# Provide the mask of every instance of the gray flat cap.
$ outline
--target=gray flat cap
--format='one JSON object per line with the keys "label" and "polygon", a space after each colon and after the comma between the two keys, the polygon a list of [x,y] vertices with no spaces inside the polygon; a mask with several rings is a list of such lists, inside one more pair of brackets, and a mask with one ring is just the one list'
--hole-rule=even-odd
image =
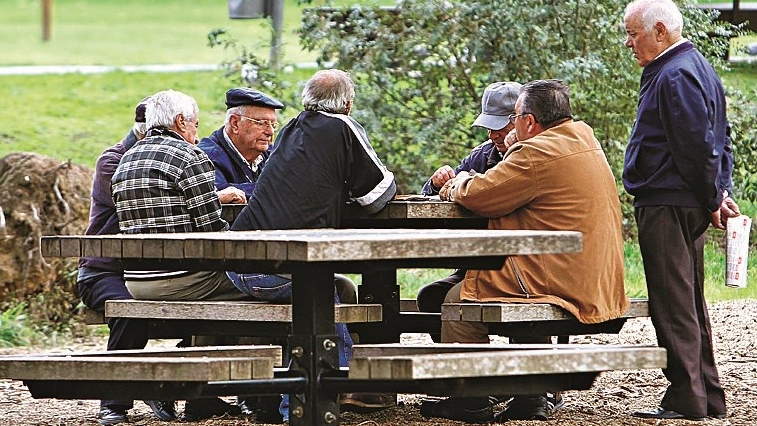
{"label": "gray flat cap", "polygon": [[496,82],[489,85],[485,90],[482,97],[482,113],[477,117],[472,126],[481,127],[493,130],[500,130],[509,124],[509,115],[514,113],[517,99],[521,91],[522,85],[516,82]]}

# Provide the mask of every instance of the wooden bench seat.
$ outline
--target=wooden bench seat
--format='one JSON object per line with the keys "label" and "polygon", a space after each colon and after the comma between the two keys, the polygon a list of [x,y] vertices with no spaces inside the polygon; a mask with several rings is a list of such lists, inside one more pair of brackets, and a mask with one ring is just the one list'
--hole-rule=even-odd
{"label": "wooden bench seat", "polygon": [[0,377],[18,380],[67,381],[133,381],[200,382],[261,379],[269,379],[273,377],[274,365],[281,365],[281,346],[239,346],[233,347],[199,348],[171,348],[156,350],[139,350],[73,353],[45,354],[0,357]]}
{"label": "wooden bench seat", "polygon": [[[475,322],[498,323],[537,321],[575,320],[574,316],[560,307],[544,303],[467,303],[447,304],[442,304],[442,321],[464,321]],[[629,308],[621,318],[649,317],[648,303],[646,299],[632,299]]]}
{"label": "wooden bench seat", "polygon": [[657,347],[598,345],[527,345],[447,344],[418,346],[388,344],[384,345],[356,345],[353,349],[353,357],[350,361],[349,379],[416,380],[476,377],[545,375],[607,371],[611,370],[664,368],[666,364],[666,351]]}
{"label": "wooden bench seat", "polygon": [[578,321],[574,316],[558,306],[544,303],[472,303],[442,304],[441,321],[461,321],[486,323],[489,327],[489,333],[511,337],[542,336],[560,336],[559,342],[567,344],[569,335],[579,335],[605,333],[619,333],[628,318],[649,317],[648,303],[647,299],[631,299],[630,306],[623,316],[612,320],[594,324],[585,324]]}
{"label": "wooden bench seat", "polygon": [[[100,324],[105,322],[105,318],[118,317],[169,320],[201,320],[224,321],[280,322],[289,323],[292,318],[292,306],[287,304],[272,304],[260,302],[244,301],[159,301],[137,300],[112,300],[106,302],[104,314],[89,310],[85,318],[88,324]],[[335,306],[335,322],[351,323],[378,322],[382,321],[382,306],[378,304],[342,304]]]}

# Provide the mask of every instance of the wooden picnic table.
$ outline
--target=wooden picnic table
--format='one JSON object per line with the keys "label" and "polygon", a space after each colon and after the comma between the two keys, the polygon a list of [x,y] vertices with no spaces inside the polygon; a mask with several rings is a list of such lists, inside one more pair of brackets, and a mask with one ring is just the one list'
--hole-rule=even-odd
{"label": "wooden picnic table", "polygon": [[[399,378],[395,381],[346,376],[338,367],[334,329],[333,277],[334,272],[379,273],[405,267],[420,267],[496,269],[502,266],[507,255],[572,252],[581,251],[581,234],[576,232],[545,231],[370,229],[322,229],[317,230],[259,231],[173,234],[143,234],[88,236],[59,236],[43,237],[41,243],[42,255],[48,257],[72,257],[91,256],[123,259],[126,269],[227,270],[292,274],[292,331],[289,341],[290,367],[271,380],[241,380],[207,384],[206,393],[234,395],[276,390],[290,393],[290,424],[295,425],[334,425],[339,423],[337,393],[361,390],[424,389],[431,394],[441,383],[438,379],[425,382]],[[490,377],[482,378],[488,385],[475,387],[476,377],[466,379],[480,393],[512,394],[534,389],[532,384],[524,385],[522,380],[494,380]],[[576,386],[570,380],[559,383],[550,382],[550,386]],[[104,398],[101,385],[92,398]],[[442,380],[460,381],[460,377],[447,377]],[[83,392],[80,386],[77,395]]]}

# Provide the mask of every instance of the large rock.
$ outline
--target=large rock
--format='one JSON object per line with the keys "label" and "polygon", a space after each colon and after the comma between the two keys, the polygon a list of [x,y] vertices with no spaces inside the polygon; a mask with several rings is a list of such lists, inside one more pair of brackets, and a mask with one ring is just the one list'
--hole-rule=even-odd
{"label": "large rock", "polygon": [[87,226],[93,170],[86,167],[56,160],[33,153],[14,153],[0,159],[0,300],[15,298],[23,300],[28,296],[47,290],[56,285],[72,282],[71,274],[76,264],[76,259],[45,259],[40,256],[40,236],[48,235],[82,234]]}

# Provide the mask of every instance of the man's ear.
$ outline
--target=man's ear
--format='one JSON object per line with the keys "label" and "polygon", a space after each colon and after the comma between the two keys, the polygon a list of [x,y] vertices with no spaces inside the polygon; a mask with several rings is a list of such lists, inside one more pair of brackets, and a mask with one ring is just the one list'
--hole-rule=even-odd
{"label": "man's ear", "polygon": [[187,122],[184,117],[183,114],[178,114],[174,119],[174,127],[178,130],[182,132],[185,131],[186,127],[186,122]]}
{"label": "man's ear", "polygon": [[348,102],[345,109],[345,115],[349,115],[349,114],[351,110],[353,105],[353,101],[348,101]]}

